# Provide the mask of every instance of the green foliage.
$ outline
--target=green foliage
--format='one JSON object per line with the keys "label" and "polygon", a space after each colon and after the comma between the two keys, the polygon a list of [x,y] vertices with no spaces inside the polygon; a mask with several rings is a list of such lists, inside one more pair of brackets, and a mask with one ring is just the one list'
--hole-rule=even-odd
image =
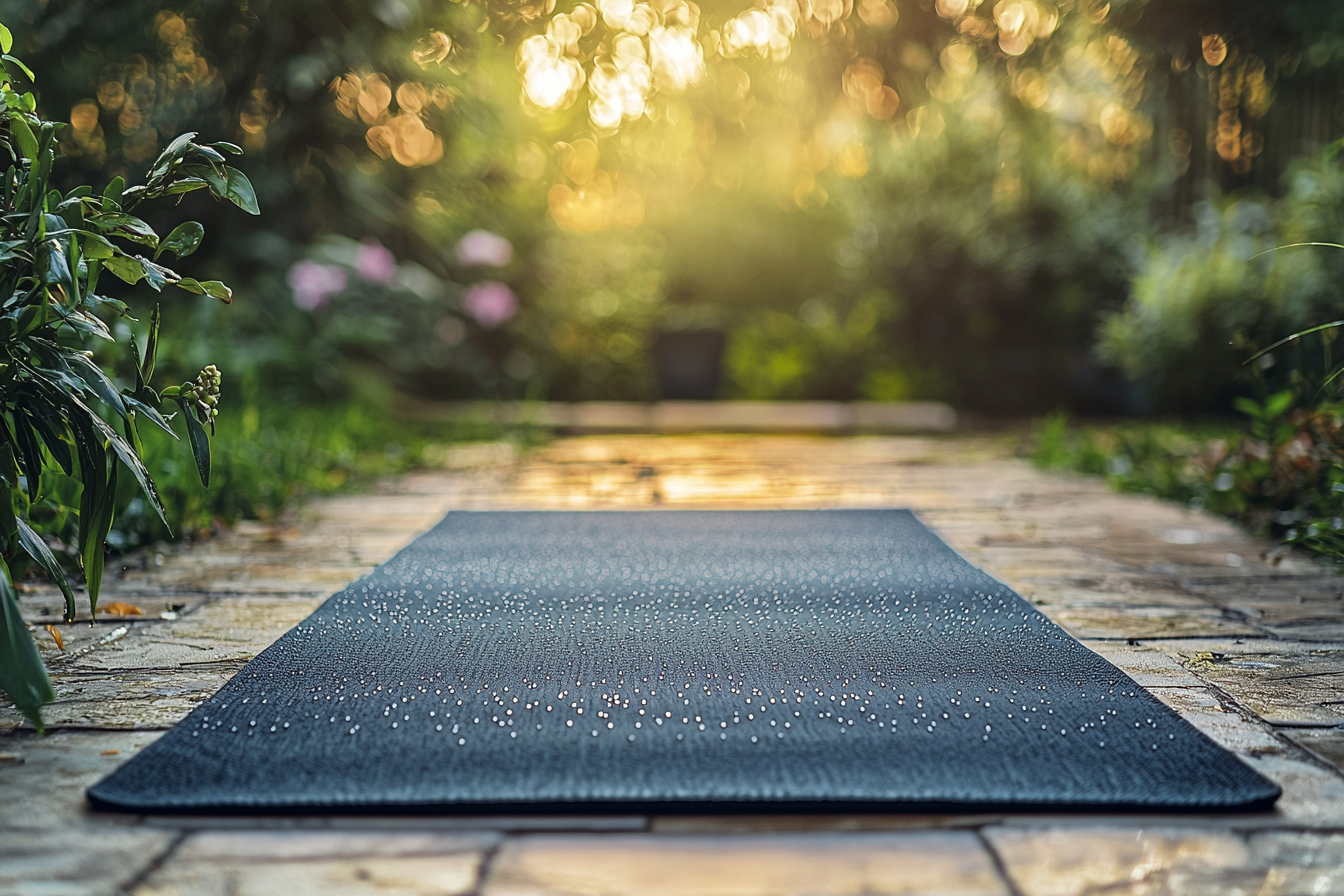
{"label": "green foliage", "polygon": [[[1136,277],[1132,298],[1125,309],[1104,321],[1099,347],[1102,355],[1148,387],[1160,408],[1203,410],[1225,406],[1233,389],[1244,389],[1253,371],[1244,366],[1251,347],[1315,322],[1336,298],[1319,260],[1302,252],[1268,252],[1289,228],[1275,219],[1273,207],[1244,201],[1202,204],[1198,210],[1199,226],[1193,235],[1172,237],[1150,251],[1145,269]],[[1276,359],[1264,354],[1256,368],[1267,372]],[[1285,204],[1301,201],[1294,195]]]}
{"label": "green foliage", "polygon": [[[321,406],[275,404],[258,395],[256,403],[247,403],[220,419],[212,453],[212,477],[209,489],[202,489],[176,443],[163,434],[148,434],[144,443],[144,462],[153,475],[172,526],[171,533],[138,494],[123,490],[111,542],[119,551],[170,539],[174,533],[190,537],[205,535],[241,519],[276,520],[304,499],[367,485],[374,478],[441,463],[445,444],[456,441],[529,437],[523,432],[506,433],[490,427],[418,424],[399,417],[385,402],[371,399]],[[50,535],[59,542],[65,534],[56,529]]]}
{"label": "green foliage", "polygon": [[1061,412],[1056,412],[1038,420],[1032,425],[1032,435],[1034,446],[1032,457],[1034,464],[1042,469],[1051,469],[1086,468],[1086,462],[1078,455],[1080,448],[1070,437],[1068,414]]}
{"label": "green foliage", "polygon": [[[1202,206],[1199,232],[1156,251],[1136,286],[1134,302],[1107,322],[1101,349],[1138,377],[1144,378],[1168,404],[1205,407],[1226,399],[1245,419],[1245,432],[1200,443],[1184,433],[1165,433],[1163,451],[1152,451],[1154,429],[1141,429],[1147,439],[1107,436],[1114,460],[1131,471],[1145,469],[1141,487],[1161,496],[1194,501],[1320,554],[1344,561],[1344,405],[1336,343],[1343,321],[1318,322],[1324,317],[1337,317],[1344,262],[1344,171],[1336,145],[1319,158],[1296,167],[1288,196],[1274,206],[1237,202]],[[1057,434],[1038,443],[1037,457],[1059,455]],[[1084,450],[1073,448],[1061,465],[1084,468]],[[1072,434],[1070,444],[1096,446],[1098,435]],[[1137,480],[1119,477],[1118,487],[1133,487]]]}
{"label": "green foliage", "polygon": [[880,337],[880,327],[895,315],[895,303],[884,293],[873,291],[847,306],[834,299],[809,298],[799,306],[796,314],[768,310],[751,315],[734,333],[726,359],[728,387],[734,397],[753,399],[792,399],[815,398],[834,400],[878,399],[893,400],[910,398],[910,378]]}
{"label": "green foliage", "polygon": [[[11,578],[36,562],[64,591],[66,618],[76,615],[74,592],[50,550],[30,527],[34,507],[49,499],[43,491],[44,473],[58,469],[79,487],[75,542],[91,609],[95,610],[103,574],[106,541],[114,521],[120,483],[137,488],[143,500],[166,525],[162,502],[142,459],[141,422],[172,435],[170,402],[180,407],[202,481],[208,480],[210,447],[203,427],[213,427],[219,391],[219,372],[209,366],[193,381],[157,392],[149,385],[156,364],[159,317],[154,312],[144,353],[132,342],[133,386],[120,389],[85,347],[95,340],[116,341],[105,319],[128,316],[127,304],[98,290],[103,270],[130,285],[144,281],[157,293],[170,286],[229,300],[229,290],[221,283],[195,281],[138,253],[162,248],[154,227],[132,213],[141,202],[202,190],[256,212],[248,178],[226,164],[224,154],[241,152],[230,144],[198,145],[190,132],[174,140],[155,161],[143,183],[127,188],[118,177],[99,196],[86,186],[62,191],[53,182],[58,134],[63,126],[38,117],[34,95],[20,92],[7,77],[0,81],[1,147],[12,162],[0,178],[0,456],[0,614],[0,685],[39,729],[40,706],[50,698],[50,688],[13,605]],[[197,226],[174,230],[163,248],[182,258],[199,243]],[[0,39],[7,53],[8,31]]]}
{"label": "green foliage", "polygon": [[1033,425],[1030,457],[1042,469],[1061,469],[1102,476],[1118,491],[1144,493],[1236,516],[1246,509],[1237,485],[1249,483],[1250,470],[1239,479],[1228,473],[1229,445],[1235,445],[1242,437],[1235,424],[1189,424],[1157,422],[1082,428],[1071,426],[1067,415],[1060,413],[1041,419]]}
{"label": "green foliage", "polygon": [[[910,0],[845,7],[843,24],[801,23],[784,61],[757,54],[706,59],[706,78],[683,92],[661,91],[645,118],[592,129],[585,96],[553,114],[528,114],[519,101],[516,45],[577,5],[511,2],[300,0],[175,4],[162,0],[96,0],[77,18],[36,0],[0,0],[0,7],[29,23],[30,53],[61,72],[44,84],[43,106],[84,123],[60,144],[81,175],[100,182],[131,166],[157,135],[183,128],[235,134],[250,149],[245,166],[269,215],[259,229],[199,211],[212,236],[199,250],[217,276],[237,286],[242,312],[225,316],[205,303],[168,323],[174,359],[214,360],[231,371],[230,385],[252,371],[288,396],[347,397],[374,370],[404,389],[440,397],[651,398],[647,352],[655,330],[715,324],[734,332],[733,394],[940,396],[977,406],[1053,407],[1090,339],[1096,311],[1120,304],[1131,259],[1128,244],[1147,181],[1134,189],[1135,201],[1058,163],[1070,136],[1011,94],[1021,78],[1006,76],[987,5],[960,31],[983,65],[979,74],[953,77],[938,60],[957,31],[932,3]],[[405,302],[405,318],[393,322],[389,294],[356,280],[320,314],[295,308],[287,274],[329,233],[377,241],[448,287],[432,303]],[[600,184],[628,186],[645,222],[635,229],[562,230],[547,213],[549,190],[601,193]],[[460,290],[486,278],[506,282],[521,299],[518,315],[494,329],[465,324],[464,339],[434,343],[433,324],[460,316]],[[805,303],[818,302],[844,322],[861,297],[875,290],[892,296],[891,311],[851,349],[799,316]],[[1061,8],[1060,31],[1011,63],[1057,86],[1081,11]],[[441,146],[440,161],[406,165],[377,137],[419,102],[413,117]],[[459,262],[451,248],[475,227],[502,233],[514,243],[517,262],[489,272]],[[381,323],[367,332],[411,331],[422,337],[403,354],[337,333],[342,318],[357,322],[363,300]],[[741,3],[700,3],[702,37],[743,11]],[[1069,97],[1066,107],[1100,111],[1118,97],[1118,83]],[[600,22],[575,44],[585,66],[614,33]],[[1106,143],[1093,120],[1072,123],[1111,158],[1138,153]],[[628,244],[663,242],[662,247],[627,264],[607,263]],[[874,77],[885,89],[864,100],[858,88]],[[590,165],[576,163],[579,144],[598,150]],[[753,377],[754,358],[774,373]]]}
{"label": "green foliage", "polygon": [[1143,219],[1140,190],[1110,189],[1056,162],[1056,136],[1040,120],[985,101],[974,116],[961,106],[928,107],[921,129],[876,145],[872,171],[849,188],[853,230],[834,250],[847,281],[877,285],[897,299],[899,312],[886,318],[878,331],[885,348],[924,383],[941,386],[941,397],[967,407],[1019,413],[1059,404],[1071,398],[1069,374],[1084,358],[1099,312],[1120,307],[1128,291],[1136,232]]}
{"label": "green foliage", "polygon": [[1135,278],[1132,298],[1123,310],[1105,320],[1100,332],[1099,353],[1147,387],[1158,407],[1171,410],[1224,410],[1234,394],[1253,390],[1261,380],[1271,391],[1316,380],[1315,390],[1333,385],[1330,377],[1312,371],[1331,371],[1332,331],[1317,340],[1304,340],[1324,320],[1337,317],[1344,277],[1344,252],[1333,246],[1344,239],[1344,165],[1336,147],[1294,166],[1287,179],[1288,192],[1275,202],[1224,198],[1201,203],[1195,207],[1196,227],[1191,234],[1173,235],[1151,246],[1143,269]]}
{"label": "green foliage", "polygon": [[[268,211],[263,221],[245,221],[187,197],[190,214],[210,231],[195,255],[205,270],[236,287],[239,308],[225,315],[206,298],[164,321],[170,373],[189,377],[206,359],[229,371],[226,402],[249,375],[268,382],[284,400],[332,401],[352,397],[365,377],[380,376],[421,395],[521,397],[528,383],[503,370],[519,346],[514,323],[487,332],[466,320],[467,337],[451,345],[435,337],[434,324],[460,314],[460,288],[482,279],[504,280],[521,293],[528,279],[524,266],[487,271],[457,262],[452,248],[464,233],[479,227],[507,234],[524,257],[545,221],[545,187],[519,181],[517,149],[528,120],[518,103],[512,46],[499,48],[497,38],[531,27],[510,4],[370,3],[359,0],[273,0],[180,4],[157,0],[97,1],[73,18],[34,0],[0,0],[0,16],[28,24],[18,36],[44,73],[40,102],[48,114],[81,121],[58,138],[67,182],[102,183],[146,164],[162,136],[184,129],[232,135],[248,152],[238,164],[255,186],[255,201]],[[419,115],[444,160],[438,165],[407,165],[374,152],[365,136],[372,122],[339,112],[329,87],[335,78],[376,74],[394,89],[406,83],[429,94]],[[351,277],[348,287],[320,312],[297,306],[288,280],[294,266],[308,259],[325,263],[332,234],[357,242],[376,240],[406,266],[437,281],[432,296]],[[428,61],[412,53],[429,32],[452,34],[449,56]],[[411,351],[395,352],[393,332],[417,336]],[[104,358],[120,368],[127,362],[109,351]],[[385,102],[386,118],[402,110]]]}
{"label": "green foliage", "polygon": [[1237,406],[1247,417],[1249,431],[1233,424],[1136,423],[1112,427],[1072,428],[1062,415],[1039,422],[1033,430],[1032,458],[1039,466],[1105,476],[1116,490],[1149,494],[1232,517],[1257,533],[1273,536],[1334,560],[1344,561],[1344,406],[1330,404],[1311,410],[1294,408],[1295,394],[1287,390],[1273,394],[1262,402],[1241,398]]}
{"label": "green foliage", "polygon": [[554,233],[537,247],[534,273],[541,288],[517,326],[519,350],[536,369],[528,395],[562,400],[618,399],[643,401],[655,394],[646,357],[652,333],[665,318],[663,262],[666,244],[660,235],[643,229],[595,234]]}

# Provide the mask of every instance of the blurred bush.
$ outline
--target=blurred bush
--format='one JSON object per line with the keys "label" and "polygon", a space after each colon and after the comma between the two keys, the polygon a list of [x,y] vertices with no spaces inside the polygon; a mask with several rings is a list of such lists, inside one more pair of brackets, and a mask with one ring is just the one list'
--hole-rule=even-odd
{"label": "blurred bush", "polygon": [[887,140],[874,140],[870,172],[852,185],[853,229],[834,250],[849,281],[878,284],[895,298],[895,312],[884,315],[878,333],[888,355],[947,399],[966,407],[1016,414],[1076,400],[1081,377],[1092,364],[1088,354],[1099,315],[1124,303],[1134,267],[1136,242],[1146,223],[1144,185],[1111,187],[1059,162],[1061,142],[1044,117],[984,98],[977,105],[933,104]]}
{"label": "blurred bush", "polygon": [[[1169,377],[1178,356],[1223,365],[1214,341],[1228,328],[1253,341],[1315,302],[1271,262],[1242,258],[1247,214],[1216,202],[1195,234],[1144,251],[1144,236],[1175,179],[1192,170],[1192,131],[1173,126],[1173,84],[1231,91],[1220,117],[1254,153],[1274,81],[1292,67],[1247,37],[1260,15],[1251,3],[1230,19],[1218,62],[1201,62],[1200,12],[1160,13],[1144,4],[867,0],[854,4],[770,4],[770,15],[731,4],[664,2],[609,10],[522,0],[194,0],[90,0],[77,4],[0,0],[0,13],[15,21],[22,54],[53,74],[41,87],[42,108],[73,123],[62,140],[67,180],[101,183],[147,159],[163,135],[185,129],[240,142],[266,217],[246,228],[191,206],[211,234],[200,253],[211,274],[237,284],[237,312],[224,316],[203,301],[167,338],[183,368],[215,361],[241,373],[226,383],[226,404],[249,381],[290,402],[348,399],[373,378],[425,397],[653,398],[647,351],[657,330],[714,326],[730,331],[726,395],[765,397],[940,397],[977,409],[1014,413],[1065,404],[1134,410],[1132,391],[1105,366],[1119,363],[1164,406],[1207,406],[1221,374]],[[471,261],[456,249],[480,230],[507,239],[512,257],[500,264]],[[1294,205],[1269,235],[1326,231],[1302,202]],[[358,276],[359,250],[390,252],[396,281]],[[1251,309],[1258,277],[1283,294],[1268,311]],[[1312,28],[1293,26],[1279,42],[1322,44]],[[1207,156],[1210,164],[1249,170],[1251,155]],[[1118,316],[1138,269],[1148,269],[1130,310]],[[1108,319],[1104,363],[1091,352],[1101,320]]]}
{"label": "blurred bush", "polygon": [[[1208,510],[1238,520],[1254,533],[1275,537],[1336,561],[1344,560],[1344,407],[1332,401],[1308,408],[1296,407],[1293,391],[1283,390],[1261,402],[1240,398],[1237,405],[1245,416],[1243,427],[1229,422],[1136,422],[1118,426],[1073,427],[1062,413],[1038,421],[1033,428],[1030,455],[1037,466],[1046,469],[1066,469],[1105,477],[1113,488],[1178,501],[1195,510]],[[1230,563],[1239,564],[1243,558],[1229,557]]]}
{"label": "blurred bush", "polygon": [[[200,0],[185,8],[160,0],[91,0],[76,8],[30,0],[0,0],[0,11],[14,20],[24,55],[57,74],[42,85],[42,107],[73,122],[63,143],[70,178],[100,182],[134,167],[164,133],[185,128],[240,141],[265,214],[259,229],[208,219],[203,261],[237,284],[237,309],[226,317],[203,303],[167,338],[172,357],[187,367],[207,359],[239,372],[225,390],[257,382],[283,400],[349,398],[371,377],[432,397],[653,398],[647,352],[657,330],[717,326],[731,332],[726,394],[759,397],[945,397],[966,405],[1014,412],[1067,399],[1086,355],[1097,313],[1120,303],[1150,181],[1134,175],[1149,127],[1138,109],[1145,63],[1136,49],[1081,13],[1051,19],[1029,2],[1018,25],[995,29],[989,8],[868,0],[855,6],[802,8],[768,44],[733,48],[740,9],[712,3],[697,11],[666,3],[667,22],[700,18],[726,41],[697,64],[709,73],[695,86],[692,69],[657,71],[662,90],[616,128],[595,123],[608,112],[596,74],[554,103],[516,49],[527,36],[572,31],[580,12],[530,2],[409,0]],[[620,31],[614,11],[566,37],[588,68],[613,51],[603,35]],[[513,259],[499,266],[466,262],[454,248],[479,229],[508,239]],[[386,282],[357,275],[358,250],[390,252],[399,279]]]}
{"label": "blurred bush", "polygon": [[[497,85],[514,81],[511,53],[475,31],[480,11],[455,4],[306,0],[240,3],[208,0],[183,7],[163,0],[123,0],[70,5],[4,0],[0,12],[14,22],[19,49],[49,76],[38,86],[41,109],[72,124],[62,139],[65,180],[101,184],[139,169],[161,148],[162,136],[186,129],[235,140],[248,149],[244,163],[265,213],[259,224],[241,226],[189,197],[184,204],[208,226],[200,257],[212,276],[234,277],[237,313],[222,315],[202,301],[191,314],[170,315],[168,363],[187,367],[206,356],[238,373],[225,386],[227,403],[249,376],[285,400],[348,398],[371,373],[382,372],[400,387],[429,394],[517,395],[522,388],[501,369],[513,349],[509,331],[483,326],[462,312],[458,299],[476,281],[524,281],[523,267],[489,268],[459,261],[453,246],[473,229],[507,231],[514,245],[525,251],[545,196],[518,189],[515,123],[524,117],[510,89],[502,102]],[[291,283],[305,262],[351,267],[352,258],[332,260],[329,234],[386,248],[402,273],[395,284],[353,277],[320,308],[306,307]],[[458,36],[443,55],[416,42],[444,27]],[[368,123],[381,121],[388,140],[371,148]],[[407,333],[417,336],[407,352],[387,350]],[[447,324],[433,333],[444,318],[461,319],[466,336]]]}
{"label": "blurred bush", "polygon": [[1344,236],[1344,172],[1333,154],[1297,164],[1289,174],[1287,193],[1280,201],[1220,198],[1199,203],[1194,210],[1196,224],[1191,232],[1174,234],[1154,242],[1136,279],[1130,303],[1104,321],[1099,346],[1102,357],[1119,365],[1149,390],[1155,407],[1170,410],[1224,410],[1233,396],[1255,390],[1257,377],[1271,390],[1296,382],[1297,371],[1323,364],[1321,342],[1314,339],[1258,359],[1252,367],[1245,363],[1254,350],[1298,330],[1339,315],[1344,253],[1319,247],[1281,247],[1310,242],[1339,242]]}

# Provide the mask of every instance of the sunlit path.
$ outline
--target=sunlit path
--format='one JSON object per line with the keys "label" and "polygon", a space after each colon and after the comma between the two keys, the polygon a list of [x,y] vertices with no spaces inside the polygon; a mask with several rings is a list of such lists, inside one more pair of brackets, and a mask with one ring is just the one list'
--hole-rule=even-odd
{"label": "sunlit path", "polygon": [[[407,475],[374,494],[318,501],[302,520],[279,526],[252,525],[197,547],[150,555],[110,585],[108,599],[136,605],[144,614],[70,628],[66,653],[45,648],[59,695],[48,716],[58,730],[46,739],[11,730],[0,739],[0,799],[7,808],[0,833],[11,881],[39,875],[69,881],[75,892],[101,893],[130,880],[136,893],[269,892],[278,880],[303,893],[323,879],[356,892],[470,892],[482,878],[485,893],[923,893],[931,880],[950,892],[1051,893],[1114,885],[1180,892],[1180,881],[1199,879],[1255,892],[1306,892],[1338,873],[1344,801],[1338,691],[1329,683],[1344,656],[1344,611],[1335,574],[1296,556],[1261,558],[1273,544],[1247,536],[1226,522],[1162,502],[1110,493],[1100,481],[1042,474],[1014,457],[1007,438],[615,436],[564,439],[517,459],[509,448],[458,450],[449,469]],[[1281,785],[1286,793],[1272,814],[1236,817],[995,816],[991,817],[792,816],[560,818],[190,819],[91,816],[83,810],[82,790],[169,726],[341,584],[365,572],[453,508],[731,508],[908,506],[965,557],[1009,584],[1209,735]],[[24,594],[25,613],[41,622],[52,593]]]}

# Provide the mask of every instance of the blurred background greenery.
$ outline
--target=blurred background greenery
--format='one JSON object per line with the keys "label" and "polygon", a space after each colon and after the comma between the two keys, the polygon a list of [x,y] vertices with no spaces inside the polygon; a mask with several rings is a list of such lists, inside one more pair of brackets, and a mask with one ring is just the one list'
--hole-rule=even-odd
{"label": "blurred background greenery", "polygon": [[[61,142],[68,184],[134,177],[177,132],[239,142],[264,215],[253,221],[189,195],[182,211],[207,226],[197,268],[234,286],[234,306],[182,298],[166,311],[162,357],[185,374],[211,362],[225,371],[218,483],[207,493],[180,485],[183,528],[203,532],[213,520],[278,513],[290,496],[411,463],[430,437],[388,410],[406,399],[657,399],[660,389],[649,357],[658,332],[712,328],[727,334],[721,398],[940,399],[986,414],[1230,413],[1233,398],[1297,391],[1328,363],[1328,342],[1311,341],[1247,367],[1254,349],[1339,313],[1344,251],[1268,248],[1344,239],[1344,172],[1331,147],[1344,130],[1344,7],[1312,0],[1151,3],[1141,0],[686,0],[171,0],[0,0],[0,18],[15,28],[16,53],[41,73],[36,90],[43,113],[71,123]],[[126,545],[161,536],[148,519],[123,534]],[[172,479],[177,461],[165,452],[156,472]]]}

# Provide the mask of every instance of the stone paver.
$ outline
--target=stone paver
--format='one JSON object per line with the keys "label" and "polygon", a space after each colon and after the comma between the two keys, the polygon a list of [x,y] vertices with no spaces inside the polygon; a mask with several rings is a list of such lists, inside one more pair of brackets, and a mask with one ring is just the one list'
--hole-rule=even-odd
{"label": "stone paver", "polygon": [[[29,590],[20,600],[51,667],[59,702],[48,709],[54,733],[38,738],[0,705],[0,894],[310,893],[505,894],[616,894],[1161,893],[1327,894],[1344,890],[1344,581],[1331,570],[1247,535],[1226,521],[1144,497],[1111,494],[1099,480],[1040,473],[1012,456],[1009,442],[992,438],[736,436],[594,436],[561,440],[520,459],[507,445],[461,446],[444,453],[446,467],[387,483],[373,494],[325,500],[283,525],[246,524],[211,542],[138,554],[110,583],[102,603],[127,603],[141,613],[62,625],[63,652],[41,626],[59,622],[60,601],[50,589]],[[1006,582],[1202,730],[1283,786],[1285,793],[1275,812],[1241,815],[812,815],[503,817],[141,817],[87,812],[82,791],[158,736],[334,590],[378,564],[453,508],[756,508],[909,506],[964,557]]]}
{"label": "stone paver", "polygon": [[485,855],[498,844],[498,834],[459,835],[435,833],[341,832],[282,831],[278,832],[207,831],[186,836],[167,862],[129,889],[136,896],[343,896],[373,892],[385,896],[457,896],[475,891]]}
{"label": "stone paver", "polygon": [[1008,896],[1009,892],[978,838],[970,832],[920,832],[909,833],[776,835],[716,837],[639,835],[615,835],[602,838],[570,836],[538,836],[513,839],[501,850],[482,889],[483,896],[811,896],[892,896],[945,894],[949,896]]}
{"label": "stone paver", "polygon": [[1256,834],[1250,837],[1180,828],[1107,826],[1103,827],[1053,827],[1034,829],[990,828],[984,833],[1018,892],[1026,896],[1080,896],[1084,894],[1132,894],[1136,896],[1228,896],[1235,893],[1250,896],[1276,896],[1336,893],[1344,880],[1344,838],[1334,835],[1291,833]]}

